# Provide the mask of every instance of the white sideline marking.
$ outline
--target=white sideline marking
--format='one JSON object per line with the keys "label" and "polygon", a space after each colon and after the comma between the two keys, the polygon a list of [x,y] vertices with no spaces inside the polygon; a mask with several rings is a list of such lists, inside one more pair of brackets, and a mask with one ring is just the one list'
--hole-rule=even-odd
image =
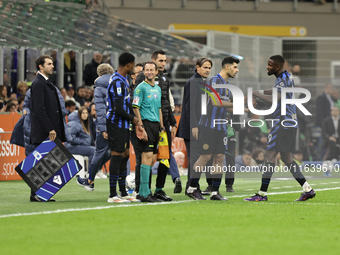
{"label": "white sideline marking", "polygon": [[[104,206],[89,208],[74,208],[64,209],[52,211],[48,211],[28,213],[21,213],[4,215],[0,215],[0,218],[6,218],[24,216],[40,215],[47,214],[52,214],[68,212],[85,211],[94,210],[98,210],[114,208],[128,207],[143,206],[150,206],[174,204],[190,202],[197,202],[197,200],[182,200],[180,201],[167,202],[155,203],[136,203],[120,205]],[[267,195],[277,195],[295,193],[301,193],[301,191],[287,191],[283,192],[276,192],[270,193]],[[340,189],[340,187],[335,187],[333,188],[315,189],[315,191],[319,191],[338,190]],[[251,196],[252,195],[238,195],[234,196],[228,196],[228,198],[239,198]],[[322,204],[329,205],[338,205],[338,202],[337,204],[333,203],[307,203],[309,204],[313,204],[318,205]],[[270,203],[269,204],[284,204],[282,203],[268,202]],[[297,204],[293,202],[292,202],[291,204]],[[263,203],[259,203],[257,204],[261,204]],[[267,202],[265,203],[268,204]],[[283,203],[286,204],[288,203]]]}
{"label": "white sideline marking", "polygon": [[144,206],[162,205],[171,204],[175,204],[179,203],[192,202],[197,200],[183,200],[181,201],[168,202],[154,203],[133,203],[107,206],[103,206],[86,208],[75,208],[63,209],[52,211],[35,212],[31,213],[23,213],[4,215],[0,215],[0,218],[16,217],[21,216],[42,215],[40,214],[51,214],[67,212],[83,211],[96,210],[106,209],[115,208],[125,207]]}

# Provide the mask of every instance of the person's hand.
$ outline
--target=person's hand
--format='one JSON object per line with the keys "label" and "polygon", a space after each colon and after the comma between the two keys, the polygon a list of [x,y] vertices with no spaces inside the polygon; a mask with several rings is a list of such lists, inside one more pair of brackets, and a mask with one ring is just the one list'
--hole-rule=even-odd
{"label": "person's hand", "polygon": [[252,103],[254,107],[257,106],[256,97],[253,96],[252,99]]}
{"label": "person's hand", "polygon": [[14,93],[12,93],[10,98],[17,99],[17,95]]}
{"label": "person's hand", "polygon": [[171,137],[172,141],[173,141],[176,135],[177,127],[173,126],[172,125],[171,132]]}
{"label": "person's hand", "polygon": [[108,133],[107,132],[103,132],[102,134],[104,139],[108,139]]}
{"label": "person's hand", "polygon": [[2,109],[1,108],[0,112],[6,112],[7,106],[8,105],[4,105]]}
{"label": "person's hand", "polygon": [[24,110],[23,113],[23,115],[27,115],[27,110]]}
{"label": "person's hand", "polygon": [[137,138],[143,141],[148,141],[148,139],[147,134],[145,130],[142,126],[136,126],[135,131],[136,129],[136,134]]}
{"label": "person's hand", "polygon": [[250,112],[251,111],[247,108],[245,108],[244,111],[246,113]]}
{"label": "person's hand", "polygon": [[265,137],[261,137],[260,140],[261,143],[266,144],[267,142],[267,138]]}
{"label": "person's hand", "polygon": [[198,140],[198,128],[196,127],[197,128],[192,128],[192,134],[195,140]]}
{"label": "person's hand", "polygon": [[53,130],[49,132],[49,138],[52,142],[53,141],[56,139],[56,135],[57,135],[55,130]]}
{"label": "person's hand", "polygon": [[330,140],[334,142],[336,142],[336,138],[334,137],[329,137],[329,141]]}
{"label": "person's hand", "polygon": [[137,125],[139,121],[137,117],[134,117],[132,121],[132,124],[136,125],[136,123]]}

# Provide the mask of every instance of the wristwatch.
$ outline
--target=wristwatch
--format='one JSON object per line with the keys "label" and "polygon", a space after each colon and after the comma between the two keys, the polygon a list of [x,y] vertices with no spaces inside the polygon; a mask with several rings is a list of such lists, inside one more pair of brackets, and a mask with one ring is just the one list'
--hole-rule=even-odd
{"label": "wristwatch", "polygon": [[176,127],[177,129],[177,123],[176,123],[171,127]]}
{"label": "wristwatch", "polygon": [[161,131],[165,131],[165,127],[161,127],[160,130]]}

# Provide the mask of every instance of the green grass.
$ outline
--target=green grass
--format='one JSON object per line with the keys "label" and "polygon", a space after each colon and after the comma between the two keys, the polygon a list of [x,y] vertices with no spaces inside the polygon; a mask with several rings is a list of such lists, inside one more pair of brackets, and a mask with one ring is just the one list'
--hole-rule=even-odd
{"label": "green grass", "polygon": [[[108,180],[96,180],[95,191],[89,192],[77,185],[74,179],[55,195],[56,203],[29,203],[29,187],[22,181],[0,182],[0,254],[6,255],[15,254],[92,254],[203,254],[334,254],[339,254],[340,242],[339,194],[340,178],[319,179],[314,178],[309,181],[317,191],[317,198],[304,202],[293,202],[300,194],[301,187],[293,180],[272,180],[267,201],[254,203],[241,201],[246,196],[257,192],[261,179],[246,179],[244,175],[238,174],[234,185],[235,193],[226,193],[224,184],[220,188],[221,193],[229,198],[228,202],[210,201],[193,201],[184,196],[184,191],[180,194],[173,194],[173,185],[169,177],[164,190],[179,203],[153,204],[135,204],[124,207],[107,203],[108,191]],[[16,217],[10,215],[17,214],[41,213],[48,211],[53,212],[48,214],[23,215]],[[80,211],[56,212],[58,210],[69,210],[78,209]],[[205,180],[201,180],[202,188],[206,187]]]}

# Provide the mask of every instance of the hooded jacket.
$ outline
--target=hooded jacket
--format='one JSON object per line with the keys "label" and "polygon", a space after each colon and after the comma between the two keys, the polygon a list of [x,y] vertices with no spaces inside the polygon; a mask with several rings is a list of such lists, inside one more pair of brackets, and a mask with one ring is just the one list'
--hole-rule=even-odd
{"label": "hooded jacket", "polygon": [[111,75],[109,74],[105,74],[107,75],[103,75],[96,79],[94,89],[95,87],[94,94],[94,100],[97,116],[97,128],[101,133],[106,132],[107,132],[106,123],[106,110],[107,112],[106,105],[107,89]]}
{"label": "hooded jacket", "polygon": [[91,136],[85,132],[82,125],[81,124],[78,114],[78,112],[72,112],[68,117],[68,123],[66,129],[66,138],[67,142],[65,143],[65,147],[68,148],[80,145],[91,146]]}

